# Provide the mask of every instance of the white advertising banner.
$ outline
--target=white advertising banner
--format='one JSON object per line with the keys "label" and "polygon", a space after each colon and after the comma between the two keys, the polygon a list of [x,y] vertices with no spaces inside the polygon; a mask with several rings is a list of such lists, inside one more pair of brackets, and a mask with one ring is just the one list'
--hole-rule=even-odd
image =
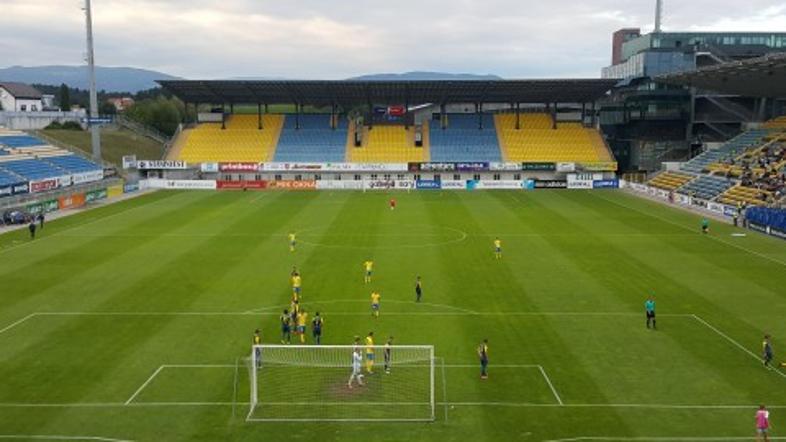
{"label": "white advertising banner", "polygon": [[[567,189],[593,189],[593,182],[598,174],[586,173],[581,173],[577,174],[567,174]],[[602,178],[602,174],[601,174],[599,178]]]}
{"label": "white advertising banner", "polygon": [[690,196],[677,193],[675,195],[676,201],[680,204],[687,205],[691,205],[692,203],[692,199]]}
{"label": "white advertising banner", "polygon": [[58,187],[65,187],[70,186],[75,183],[73,183],[73,179],[72,175],[64,175],[56,178],[58,185]]}
{"label": "white advertising banner", "polygon": [[475,188],[488,190],[495,189],[522,189],[522,180],[498,180],[496,181],[482,180],[477,182]]}
{"label": "white advertising banner", "polygon": [[413,180],[396,180],[395,183],[395,188],[398,189],[414,189],[416,186],[416,182]]}
{"label": "white advertising banner", "polygon": [[135,168],[137,163],[137,160],[135,155],[127,155],[122,157],[122,168],[124,169],[128,169]]}
{"label": "white advertising banner", "polygon": [[219,164],[217,163],[201,163],[200,168],[201,172],[210,173],[215,173],[219,172]]}
{"label": "white advertising banner", "polygon": [[337,163],[279,162],[263,163],[260,170],[272,172],[372,172],[404,172],[408,171],[408,163]]}
{"label": "white advertising banner", "polygon": [[713,202],[708,202],[707,205],[707,209],[711,211],[712,212],[719,214],[723,214],[724,212],[724,205],[722,204],[717,203]]}
{"label": "white advertising banner", "polygon": [[556,164],[556,171],[559,172],[573,172],[577,169],[575,163],[559,162],[557,163]]}
{"label": "white advertising banner", "polygon": [[317,180],[316,183],[316,188],[319,190],[361,190],[363,187],[363,181],[349,181],[327,180]]}
{"label": "white advertising banner", "polygon": [[442,181],[441,184],[441,189],[458,190],[466,190],[466,182],[464,181]]}
{"label": "white advertising banner", "polygon": [[489,165],[489,171],[522,171],[522,163],[502,162],[490,162]]}
{"label": "white advertising banner", "polygon": [[178,170],[187,169],[187,163],[184,161],[153,160],[152,160],[137,160],[137,169],[142,170]]}
{"label": "white advertising banner", "polygon": [[629,184],[630,188],[634,189],[636,191],[644,193],[648,193],[649,187],[643,184],[632,182],[630,183]]}
{"label": "white advertising banner", "polygon": [[217,185],[215,180],[177,180],[155,179],[148,179],[146,182],[146,188],[167,189],[184,189],[207,190],[216,190]]}
{"label": "white advertising banner", "polygon": [[95,170],[87,172],[79,173],[72,174],[72,181],[74,185],[78,184],[96,181],[99,181],[103,179],[103,170]]}

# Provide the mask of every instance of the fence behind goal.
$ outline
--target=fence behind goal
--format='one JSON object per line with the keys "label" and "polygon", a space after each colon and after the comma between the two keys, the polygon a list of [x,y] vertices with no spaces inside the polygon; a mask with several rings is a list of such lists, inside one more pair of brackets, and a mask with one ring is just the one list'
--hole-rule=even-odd
{"label": "fence behind goal", "polygon": [[[289,345],[258,345],[253,347],[248,366],[250,375],[250,409],[246,419],[250,421],[432,421],[435,417],[435,391],[434,346],[391,346],[388,359],[383,346]],[[348,384],[353,373],[353,354],[356,350],[361,356],[362,386],[354,379],[350,388]],[[369,354],[374,355],[373,364],[369,365]],[[370,367],[373,374],[367,373]]]}

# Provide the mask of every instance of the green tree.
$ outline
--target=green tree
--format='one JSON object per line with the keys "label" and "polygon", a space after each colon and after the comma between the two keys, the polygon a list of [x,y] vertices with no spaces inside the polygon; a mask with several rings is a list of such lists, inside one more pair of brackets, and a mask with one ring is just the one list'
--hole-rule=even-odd
{"label": "green tree", "polygon": [[64,83],[60,85],[59,96],[59,100],[60,108],[64,111],[69,111],[71,108],[70,90],[68,86]]}

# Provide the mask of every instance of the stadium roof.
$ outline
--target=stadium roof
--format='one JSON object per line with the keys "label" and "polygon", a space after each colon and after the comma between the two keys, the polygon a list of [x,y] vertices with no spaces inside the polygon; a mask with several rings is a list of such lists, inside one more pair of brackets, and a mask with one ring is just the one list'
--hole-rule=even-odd
{"label": "stadium roof", "polygon": [[655,78],[659,82],[677,85],[688,86],[719,92],[754,97],[786,97],[786,53],[776,53],[761,57],[711,66],[692,71],[665,75]]}
{"label": "stadium roof", "polygon": [[346,106],[366,104],[382,104],[469,103],[474,102],[497,103],[545,103],[550,102],[573,103],[589,103],[601,98],[618,81],[603,79],[555,79],[551,80],[507,80],[417,81],[287,81],[223,80],[202,81],[198,80],[161,80],[157,82],[187,103],[236,103],[241,104],[264,103],[272,104],[285,103],[297,103],[307,105],[323,105],[336,104]]}

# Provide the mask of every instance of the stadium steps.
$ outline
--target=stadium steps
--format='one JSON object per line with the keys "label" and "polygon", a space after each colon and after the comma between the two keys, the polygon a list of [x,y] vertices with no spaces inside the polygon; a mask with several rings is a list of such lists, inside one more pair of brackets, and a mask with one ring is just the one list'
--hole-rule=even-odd
{"label": "stadium steps", "polygon": [[344,162],[348,125],[347,119],[339,118],[336,130],[330,127],[330,114],[310,115],[306,114],[299,117],[300,122],[298,130],[296,116],[285,116],[284,123],[275,153],[275,161],[284,162]]}
{"label": "stadium steps", "polygon": [[432,161],[445,162],[457,161],[462,162],[472,162],[476,161],[497,162],[502,161],[502,155],[499,145],[493,115],[489,114],[483,114],[484,129],[478,129],[478,116],[470,114],[448,114],[447,119],[447,127],[442,129],[439,121],[434,120],[428,122],[428,130],[424,130],[424,136],[429,135],[430,156]]}
{"label": "stadium steps", "polygon": [[548,114],[542,113],[520,114],[520,130],[515,128],[516,114],[504,113],[495,115],[495,125],[497,129],[498,137],[505,161],[518,162],[601,162],[614,161],[602,138],[597,130],[585,127],[579,122],[559,122],[557,128],[553,130],[551,118]]}
{"label": "stadium steps", "polygon": [[755,129],[743,133],[731,139],[716,149],[709,150],[695,157],[681,166],[682,170],[693,173],[701,173],[709,169],[710,165],[716,163],[722,163],[732,158],[736,158],[747,151],[759,147],[769,132],[765,129]]}
{"label": "stadium steps", "polygon": [[269,162],[274,158],[277,145],[282,128],[284,119],[282,115],[266,114],[263,117],[263,130],[258,129],[257,115],[231,115],[226,123],[226,129],[222,129],[220,123],[202,123],[186,132],[184,144],[179,153],[175,158],[192,163],[205,162]]}
{"label": "stadium steps", "polygon": [[676,172],[667,171],[659,174],[648,182],[650,186],[669,191],[673,191],[681,187],[695,178],[695,176],[687,174]]}
{"label": "stadium steps", "polygon": [[[742,186],[738,184],[730,188],[716,199],[723,204],[735,205],[739,203],[746,203],[750,205],[762,206],[766,204],[766,201],[772,197],[772,193],[765,190]],[[765,199],[761,200],[763,196]]]}
{"label": "stadium steps", "polygon": [[678,193],[707,200],[712,200],[724,192],[736,183],[728,179],[709,175],[699,175],[697,178],[685,184],[677,190]]}
{"label": "stadium steps", "polygon": [[[428,162],[430,157],[427,137],[423,137],[423,147],[416,147],[414,139],[415,128],[411,126],[407,129],[402,125],[376,125],[371,129],[363,126],[363,142],[361,147],[354,147],[354,141],[348,158],[350,162],[367,163],[394,163],[417,162]],[[423,131],[428,130],[425,125]]]}

